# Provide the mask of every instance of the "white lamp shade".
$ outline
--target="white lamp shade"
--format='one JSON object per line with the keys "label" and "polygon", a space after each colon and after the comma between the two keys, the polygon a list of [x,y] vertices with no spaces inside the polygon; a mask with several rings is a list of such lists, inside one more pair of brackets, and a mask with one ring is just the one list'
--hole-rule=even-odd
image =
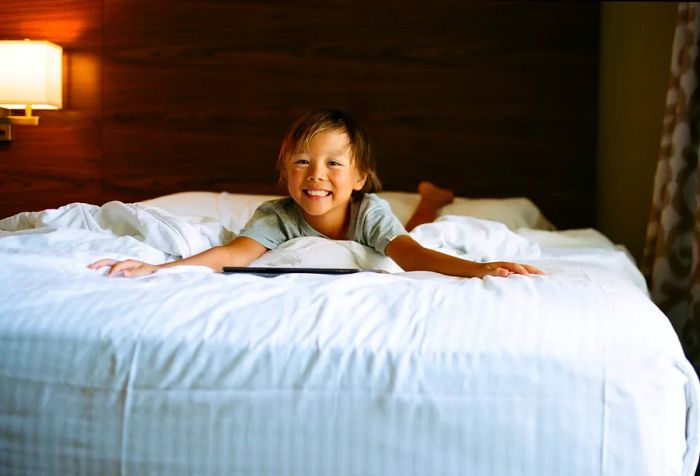
{"label": "white lamp shade", "polygon": [[60,109],[62,105],[62,47],[47,41],[26,41],[0,41],[0,107],[11,109],[23,109],[28,105],[35,109]]}

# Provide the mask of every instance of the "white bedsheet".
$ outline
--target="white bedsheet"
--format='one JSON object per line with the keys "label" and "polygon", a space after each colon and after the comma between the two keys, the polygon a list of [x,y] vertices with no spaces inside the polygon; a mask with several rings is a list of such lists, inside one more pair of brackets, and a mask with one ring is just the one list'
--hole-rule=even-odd
{"label": "white bedsheet", "polygon": [[137,279],[107,278],[85,266],[96,259],[133,257],[156,262],[194,253],[231,237],[213,223],[176,217],[152,207],[112,202],[107,209],[85,205],[0,219],[0,325],[0,466],[5,474],[205,474],[550,475],[693,475],[698,455],[698,382],[666,317],[648,299],[644,280],[625,252],[594,230],[512,232],[498,223],[453,216],[416,229],[412,235],[427,246],[472,259],[518,259],[543,268],[547,276],[459,279],[425,272],[403,273],[389,260],[355,243],[299,238],[264,256],[258,264],[353,266],[383,269],[394,274],[361,273],[347,276],[291,275],[268,278],[249,275],[221,275],[201,267],[178,267]]}

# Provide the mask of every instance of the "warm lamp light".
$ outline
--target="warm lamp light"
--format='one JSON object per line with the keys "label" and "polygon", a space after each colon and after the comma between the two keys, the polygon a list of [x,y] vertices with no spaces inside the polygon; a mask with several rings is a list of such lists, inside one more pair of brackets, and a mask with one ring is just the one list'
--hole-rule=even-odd
{"label": "warm lamp light", "polygon": [[[39,118],[32,115],[32,110],[60,109],[62,105],[62,47],[47,41],[0,41],[0,109],[0,141],[12,141],[11,125],[38,125]],[[25,109],[25,116],[11,116],[8,109]]]}

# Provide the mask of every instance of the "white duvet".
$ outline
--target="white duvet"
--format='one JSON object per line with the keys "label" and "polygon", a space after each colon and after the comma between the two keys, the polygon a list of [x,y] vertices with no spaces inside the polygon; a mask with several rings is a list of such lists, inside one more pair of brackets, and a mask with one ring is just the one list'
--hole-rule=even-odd
{"label": "white duvet", "polygon": [[85,266],[100,257],[133,258],[162,263],[229,241],[233,235],[213,220],[179,217],[146,205],[112,202],[101,207],[79,204],[0,219],[0,430],[0,466],[10,474],[429,474],[526,475],[693,475],[698,455],[697,380],[666,317],[649,301],[644,280],[626,252],[593,229],[553,232],[524,229],[514,233],[499,223],[452,215],[419,227],[410,234],[427,247],[475,260],[515,260],[539,266],[547,275],[463,280],[426,272],[404,273],[390,260],[357,243],[309,238],[293,240],[259,258],[255,265],[353,267],[390,271],[339,276],[289,275],[267,278],[250,275],[222,275],[201,267],[177,267],[138,279],[109,278]]}
{"label": "white duvet", "polygon": [[[211,247],[225,244],[236,236],[211,217],[177,216],[157,207],[113,201],[101,206],[78,203],[39,212],[24,212],[0,221],[0,251],[47,254],[54,256],[69,255],[81,263],[107,256],[119,259],[133,258],[153,263],[165,262],[194,255]],[[557,232],[523,229],[517,234],[498,222],[468,217],[448,215],[414,230],[410,235],[424,246],[467,259],[478,261],[512,260],[533,262],[542,260],[542,246],[547,256],[558,261],[590,254],[595,267],[607,268],[627,278],[646,293],[646,286],[643,278],[624,249],[616,246],[600,233],[592,229],[572,230]],[[393,261],[369,248],[350,241],[335,241],[309,237],[292,240],[267,253],[252,265],[264,266],[337,267],[375,269],[396,273],[402,271]]]}

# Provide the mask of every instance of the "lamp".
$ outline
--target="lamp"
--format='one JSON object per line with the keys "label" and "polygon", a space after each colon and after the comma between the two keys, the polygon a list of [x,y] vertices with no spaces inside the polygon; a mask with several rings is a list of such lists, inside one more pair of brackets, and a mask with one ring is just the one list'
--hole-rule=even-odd
{"label": "lamp", "polygon": [[[32,109],[43,110],[53,110],[62,108],[62,47],[47,41],[0,41],[0,141],[12,141],[11,125],[38,125],[39,118],[32,115]],[[16,116],[10,115],[10,109],[25,109],[25,116]]]}

